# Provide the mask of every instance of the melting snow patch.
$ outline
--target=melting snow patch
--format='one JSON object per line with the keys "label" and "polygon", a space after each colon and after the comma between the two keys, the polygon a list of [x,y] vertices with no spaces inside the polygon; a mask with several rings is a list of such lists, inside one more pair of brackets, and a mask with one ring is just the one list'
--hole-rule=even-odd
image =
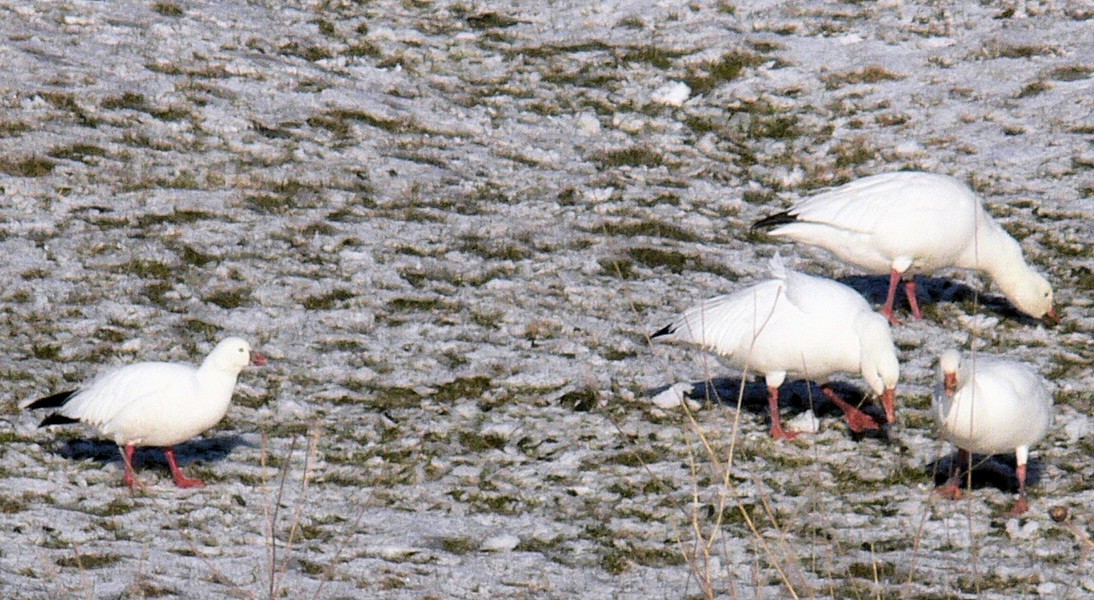
{"label": "melting snow patch", "polygon": [[980,314],[974,315],[962,315],[958,317],[958,321],[960,322],[963,328],[968,330],[985,332],[994,330],[1000,322],[997,317]]}
{"label": "melting snow patch", "polygon": [[668,409],[677,407],[688,401],[688,407],[693,410],[698,410],[701,406],[698,402],[686,398],[686,392],[692,388],[692,385],[687,383],[676,383],[651,398],[652,403],[662,409]]}
{"label": "melting snow patch", "polygon": [[1028,539],[1035,535],[1040,528],[1040,524],[1036,521],[1028,521],[1023,525],[1020,519],[1016,518],[1012,518],[1007,521],[1005,528],[1008,534],[1012,539]]}
{"label": "melting snow patch", "polygon": [[683,105],[685,101],[689,98],[691,91],[690,87],[686,84],[682,82],[672,82],[664,85],[654,91],[651,97],[654,102],[665,105],[678,107]]}
{"label": "melting snow patch", "polygon": [[807,410],[798,415],[793,418],[786,421],[786,425],[790,430],[807,433],[817,433],[819,430],[819,422],[812,410]]}
{"label": "melting snow patch", "polygon": [[506,552],[511,551],[517,547],[520,542],[520,538],[511,534],[501,534],[489,538],[483,541],[479,549],[488,552]]}
{"label": "melting snow patch", "polygon": [[1068,418],[1063,428],[1069,444],[1074,444],[1089,434],[1091,430],[1091,426],[1090,419],[1084,415],[1077,413],[1072,413]]}

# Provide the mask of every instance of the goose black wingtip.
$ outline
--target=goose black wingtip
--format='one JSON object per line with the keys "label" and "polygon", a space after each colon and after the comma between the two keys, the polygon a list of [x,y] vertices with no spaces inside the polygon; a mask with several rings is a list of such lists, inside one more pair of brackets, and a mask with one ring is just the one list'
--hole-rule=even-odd
{"label": "goose black wingtip", "polygon": [[769,216],[759,220],[752,224],[749,231],[754,234],[763,232],[770,229],[778,226],[798,222],[797,217],[788,211],[784,211]]}
{"label": "goose black wingtip", "polygon": [[38,399],[23,407],[29,410],[47,408],[59,408],[68,402],[77,392],[77,390],[69,390]]}

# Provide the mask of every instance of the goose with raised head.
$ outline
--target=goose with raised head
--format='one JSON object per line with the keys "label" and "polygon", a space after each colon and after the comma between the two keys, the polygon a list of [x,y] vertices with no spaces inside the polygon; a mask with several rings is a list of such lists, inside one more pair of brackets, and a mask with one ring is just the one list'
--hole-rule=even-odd
{"label": "goose with raised head", "polygon": [[938,489],[939,494],[956,499],[962,496],[962,481],[972,453],[991,455],[1014,451],[1017,461],[1016,473],[1019,486],[1019,496],[1011,514],[1021,514],[1027,510],[1026,481],[1029,447],[1047,436],[1053,417],[1053,400],[1041,376],[1029,364],[980,354],[964,359],[957,350],[948,350],[939,359],[940,378],[934,394],[933,408],[942,437],[956,446],[959,451],[949,481]]}
{"label": "goose with raised head", "polygon": [[253,350],[248,342],[234,336],[220,341],[199,367],[165,362],[140,362],[108,371],[78,389],[59,393],[27,403],[23,407],[29,409],[57,408],[40,423],[40,427],[81,422],[95,427],[102,436],[112,439],[121,449],[125,465],[124,482],[131,488],[138,485],[133,467],[133,457],[137,446],[163,447],[175,484],[184,488],[205,485],[201,480],[186,477],[178,466],[173,447],[213,427],[226,413],[240,372],[247,365],[265,365],[267,360],[265,356]]}

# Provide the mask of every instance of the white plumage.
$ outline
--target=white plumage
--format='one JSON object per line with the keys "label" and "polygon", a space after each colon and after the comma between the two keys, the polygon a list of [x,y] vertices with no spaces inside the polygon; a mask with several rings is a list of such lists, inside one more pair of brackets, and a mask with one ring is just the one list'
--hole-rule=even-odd
{"label": "white plumage", "polygon": [[[894,399],[899,372],[899,366],[888,323],[854,290],[836,282],[788,270],[777,255],[771,262],[772,278],[733,293],[709,299],[689,309],[673,323],[653,335],[665,340],[695,343],[724,355],[734,367],[764,373],[768,388],[772,423],[771,434],[776,437],[794,437],[781,428],[777,402],[778,389],[789,375],[820,381],[837,372],[860,372],[873,392],[881,396],[889,422],[895,420]],[[853,429],[857,431],[878,427],[872,419],[840,398],[826,386],[822,386],[824,393],[845,411]]]}
{"label": "white plumage", "polygon": [[1053,418],[1053,400],[1040,375],[1027,364],[990,356],[977,355],[968,360],[955,351],[950,349],[940,357],[940,381],[935,391],[933,407],[943,438],[957,446],[960,454],[951,481],[939,491],[951,497],[960,497],[961,471],[968,463],[969,453],[996,454],[1013,451],[1016,455],[1019,486],[1019,500],[1013,512],[1023,513],[1028,506],[1025,496],[1025,482],[1029,448],[1047,435]]}
{"label": "white plumage", "polygon": [[753,225],[753,230],[770,229],[769,234],[826,249],[844,261],[872,273],[890,273],[890,287],[883,313],[891,320],[896,287],[901,278],[907,277],[906,292],[915,316],[920,317],[912,275],[953,267],[984,271],[990,275],[1010,302],[1021,311],[1052,324],[1057,318],[1053,303],[1053,291],[1046,279],[1026,264],[1019,244],[985,211],[976,195],[967,185],[949,176],[920,172],[909,171],[887,173],[866,177],[798,202],[787,211],[762,219]]}
{"label": "white plumage", "polygon": [[231,400],[239,373],[248,364],[265,365],[266,357],[252,350],[248,341],[232,337],[220,341],[199,367],[161,362],[144,362],[126,366],[104,373],[77,390],[59,393],[27,404],[26,408],[58,408],[57,412],[43,420],[41,426],[79,421],[92,426],[123,448],[126,461],[126,483],[133,487],[132,457],[136,446],[164,446],[176,483],[184,488],[202,484],[199,480],[186,478],[178,468],[172,447],[208,430],[223,418]]}

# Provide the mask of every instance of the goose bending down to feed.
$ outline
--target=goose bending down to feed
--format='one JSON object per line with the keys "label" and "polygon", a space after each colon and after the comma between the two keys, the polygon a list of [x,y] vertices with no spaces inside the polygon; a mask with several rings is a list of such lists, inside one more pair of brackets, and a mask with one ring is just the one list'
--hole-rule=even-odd
{"label": "goose bending down to feed", "polygon": [[[895,422],[895,389],[899,375],[898,360],[887,320],[874,311],[857,292],[837,282],[807,275],[787,269],[778,255],[771,262],[772,278],[733,293],[709,299],[689,309],[674,322],[653,334],[654,338],[698,344],[725,356],[735,368],[753,370],[765,375],[771,419],[770,436],[777,438],[793,438],[798,434],[782,429],[778,406],[778,390],[788,375],[822,381],[835,372],[860,372],[872,391],[881,397],[888,423]],[[843,410],[852,430],[857,432],[880,427],[872,418],[844,400],[825,384],[822,388],[823,394]]]}
{"label": "goose bending down to feed", "polygon": [[213,427],[226,414],[240,371],[249,364],[264,365],[267,361],[265,356],[253,350],[248,342],[234,336],[220,341],[197,369],[189,365],[160,362],[140,362],[106,372],[79,389],[55,394],[26,404],[27,409],[58,408],[40,423],[40,427],[81,422],[95,427],[102,436],[110,438],[122,448],[125,467],[124,482],[131,488],[138,485],[133,468],[133,457],[137,446],[163,446],[176,486],[185,488],[205,485],[201,480],[186,477],[178,466],[173,447]]}
{"label": "goose bending down to feed", "polygon": [[836,255],[839,259],[872,273],[888,273],[890,277],[887,299],[882,312],[894,324],[893,308],[898,282],[905,279],[905,291],[914,317],[921,318],[913,275],[953,267],[978,270],[989,274],[1009,301],[1019,310],[1052,325],[1058,320],[1053,303],[1053,291],[1048,281],[1025,262],[1020,245],[984,210],[978,198],[967,185],[949,176],[911,171],[887,173],[866,177],[800,201],[789,209],[756,222],[751,230],[767,230],[770,235],[820,247]]}
{"label": "goose bending down to feed", "polygon": [[964,359],[957,351],[951,350],[942,354],[939,361],[941,377],[934,395],[934,412],[943,437],[960,449],[949,482],[937,489],[938,493],[950,498],[961,498],[963,475],[969,464],[971,453],[991,455],[1014,451],[1016,455],[1019,498],[1011,514],[1021,514],[1029,508],[1026,498],[1026,478],[1029,447],[1045,437],[1052,422],[1053,400],[1041,377],[1028,365],[1014,361],[980,355],[971,360]]}

